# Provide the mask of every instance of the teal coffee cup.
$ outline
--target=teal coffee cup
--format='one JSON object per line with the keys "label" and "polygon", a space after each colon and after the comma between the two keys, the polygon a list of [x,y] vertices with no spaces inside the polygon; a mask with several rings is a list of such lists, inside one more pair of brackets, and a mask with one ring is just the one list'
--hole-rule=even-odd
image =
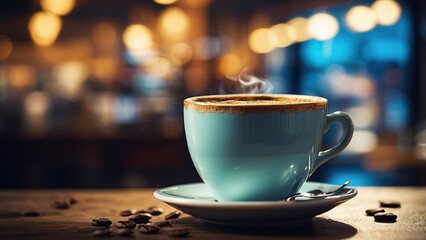
{"label": "teal coffee cup", "polygon": [[[349,144],[353,133],[353,124],[349,115],[343,112],[335,112],[327,115],[327,100],[321,97],[298,95],[268,94],[237,94],[233,95],[218,95],[191,97],[184,100],[184,121],[187,144],[193,162],[197,171],[204,182],[219,201],[270,201],[281,200],[293,194],[297,193],[308,178],[319,166],[339,153]],[[342,134],[338,142],[328,150],[321,151],[323,135],[334,122],[341,125]]]}

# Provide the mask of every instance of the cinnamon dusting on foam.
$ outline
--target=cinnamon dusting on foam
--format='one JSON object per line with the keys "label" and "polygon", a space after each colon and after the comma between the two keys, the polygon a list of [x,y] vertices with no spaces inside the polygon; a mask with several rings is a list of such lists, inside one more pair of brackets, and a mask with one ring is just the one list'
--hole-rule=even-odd
{"label": "cinnamon dusting on foam", "polygon": [[327,100],[321,97],[282,95],[256,95],[252,96],[246,95],[217,95],[213,96],[206,96],[189,98],[184,100],[184,109],[193,109],[198,112],[207,112],[224,113],[228,112],[237,113],[241,113],[262,112],[266,111],[289,112],[325,109],[327,106]]}

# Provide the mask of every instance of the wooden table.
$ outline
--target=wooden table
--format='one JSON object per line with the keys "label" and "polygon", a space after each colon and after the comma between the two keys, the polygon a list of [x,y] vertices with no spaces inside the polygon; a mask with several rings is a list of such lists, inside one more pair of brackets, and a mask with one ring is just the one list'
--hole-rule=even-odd
{"label": "wooden table", "polygon": [[[340,239],[348,238],[361,239],[426,239],[426,188],[390,187],[360,187],[358,196],[324,214],[320,215],[305,223],[298,225],[269,228],[265,227],[226,227],[205,223],[200,220],[184,214],[178,219],[173,221],[173,227],[182,227],[189,230],[191,239],[224,239],[228,240],[237,239]],[[79,239],[96,239],[91,235],[96,228],[91,225],[91,219],[99,217],[105,217],[110,218],[114,221],[126,219],[118,215],[120,211],[131,208],[140,209],[145,209],[151,206],[159,206],[166,210],[164,214],[153,218],[159,220],[163,219],[165,214],[174,209],[155,199],[152,195],[153,189],[139,189],[137,190],[0,190],[0,239],[4,240],[15,239]],[[373,218],[365,215],[365,209],[378,207],[378,200],[398,200],[403,204],[401,208],[386,210],[399,215],[396,223],[376,223]],[[74,196],[79,202],[63,210],[52,208],[51,203],[56,199],[60,199],[70,195]],[[147,235],[135,231],[134,239],[174,239],[162,233]],[[23,216],[22,213],[31,210],[39,211],[42,215],[38,217]],[[108,239],[124,239],[119,236],[114,236]]]}

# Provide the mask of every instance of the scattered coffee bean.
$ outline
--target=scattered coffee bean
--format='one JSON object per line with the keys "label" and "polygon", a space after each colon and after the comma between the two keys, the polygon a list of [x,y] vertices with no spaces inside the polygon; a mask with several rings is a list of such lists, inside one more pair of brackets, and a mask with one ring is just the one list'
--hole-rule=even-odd
{"label": "scattered coffee bean", "polygon": [[115,225],[117,228],[121,228],[134,229],[136,227],[136,223],[132,221],[117,221]]}
{"label": "scattered coffee bean", "polygon": [[158,233],[160,231],[160,227],[150,224],[143,224],[139,226],[139,230],[141,233],[150,234]]}
{"label": "scattered coffee bean", "polygon": [[91,222],[93,226],[102,227],[109,226],[113,223],[112,222],[110,219],[106,218],[96,218],[91,220],[93,221]]}
{"label": "scattered coffee bean", "polygon": [[138,224],[146,223],[149,222],[149,221],[152,217],[152,215],[148,213],[140,213],[142,214],[138,214],[133,216],[128,219],[129,220],[134,222]]}
{"label": "scattered coffee bean", "polygon": [[381,208],[377,208],[375,209],[369,209],[365,211],[368,216],[374,216],[376,213],[385,212],[385,210]]}
{"label": "scattered coffee bean", "polygon": [[135,211],[135,214],[149,213],[149,211],[144,209],[139,210]]}
{"label": "scattered coffee bean", "polygon": [[125,210],[120,212],[120,216],[127,217],[125,216],[130,216],[136,213],[136,210],[135,209],[131,209],[129,210]]}
{"label": "scattered coffee bean", "polygon": [[68,197],[67,200],[69,204],[76,204],[78,202],[76,198],[72,197]]}
{"label": "scattered coffee bean", "polygon": [[176,211],[174,211],[170,213],[165,216],[166,221],[167,220],[176,219],[180,217],[181,213],[182,212]]}
{"label": "scattered coffee bean", "polygon": [[93,236],[98,237],[108,237],[112,236],[112,230],[108,228],[104,228],[106,229],[99,229],[93,232]]}
{"label": "scattered coffee bean", "polygon": [[148,213],[149,213],[153,216],[157,216],[162,214],[165,211],[162,208],[158,207],[152,207],[148,208]]}
{"label": "scattered coffee bean", "polygon": [[65,201],[55,201],[52,203],[52,207],[59,209],[68,209],[70,205],[69,202],[64,200]]}
{"label": "scattered coffee bean", "polygon": [[186,229],[181,229],[175,228],[177,229],[172,229],[164,231],[165,234],[172,237],[185,237],[189,235],[189,231]]}
{"label": "scattered coffee bean", "polygon": [[397,215],[396,215],[392,213],[376,213],[374,216],[375,221],[378,222],[395,222],[397,218]]}
{"label": "scattered coffee bean", "polygon": [[380,207],[391,208],[399,208],[401,207],[401,203],[397,201],[380,201]]}
{"label": "scattered coffee bean", "polygon": [[133,236],[134,232],[132,230],[128,229],[119,229],[116,231],[117,235],[124,237],[129,237]]}
{"label": "scattered coffee bean", "polygon": [[28,212],[24,212],[23,215],[25,216],[36,217],[41,215],[40,212],[36,211],[26,211]]}
{"label": "scattered coffee bean", "polygon": [[160,221],[154,222],[151,224],[157,226],[161,228],[161,227],[165,227],[172,226],[172,225],[171,221],[165,220],[167,221]]}

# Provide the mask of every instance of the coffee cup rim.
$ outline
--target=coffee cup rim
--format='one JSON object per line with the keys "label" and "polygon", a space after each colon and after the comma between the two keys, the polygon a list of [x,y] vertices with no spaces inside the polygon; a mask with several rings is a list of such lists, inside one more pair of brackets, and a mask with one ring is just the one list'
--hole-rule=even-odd
{"label": "coffee cup rim", "polygon": [[[189,97],[184,100],[184,109],[193,109],[198,112],[248,112],[271,111],[300,111],[324,109],[327,108],[328,103],[328,99],[318,96],[292,94],[225,94],[221,95],[206,95]],[[222,103],[197,101],[200,99],[219,99],[228,98],[230,97],[235,97],[270,98],[283,98],[292,99],[313,100],[306,102],[283,103],[275,102],[261,103],[255,104],[227,103],[226,105]]]}

